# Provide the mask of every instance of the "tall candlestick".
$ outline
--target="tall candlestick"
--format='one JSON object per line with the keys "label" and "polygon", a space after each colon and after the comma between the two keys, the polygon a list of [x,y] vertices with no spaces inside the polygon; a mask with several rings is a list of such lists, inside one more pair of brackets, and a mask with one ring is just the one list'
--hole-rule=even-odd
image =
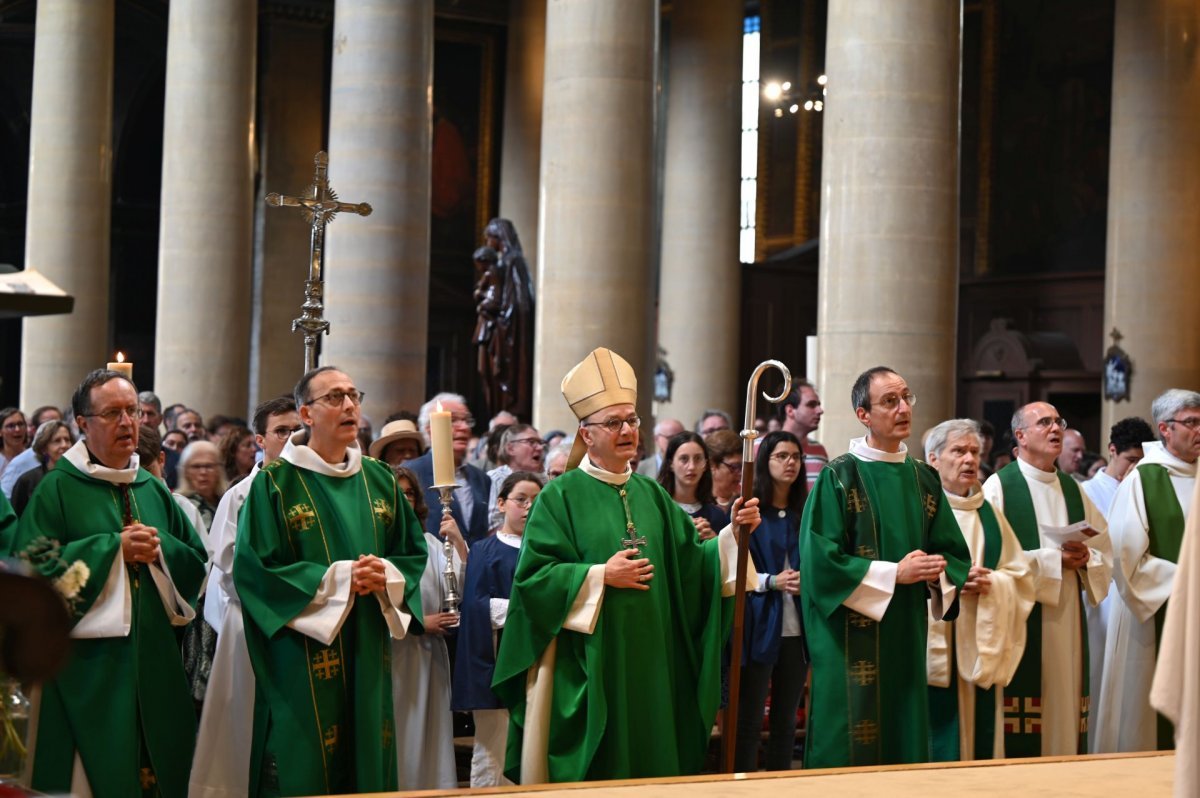
{"label": "tall candlestick", "polygon": [[126,362],[123,352],[117,351],[116,356],[117,360],[113,362],[108,362],[106,367],[110,370],[119,372],[127,379],[132,382],[132,371],[133,365],[131,361]]}
{"label": "tall candlestick", "polygon": [[430,416],[430,429],[434,482],[434,487],[451,486],[456,484],[452,442],[452,421],[451,412],[443,410],[440,401]]}

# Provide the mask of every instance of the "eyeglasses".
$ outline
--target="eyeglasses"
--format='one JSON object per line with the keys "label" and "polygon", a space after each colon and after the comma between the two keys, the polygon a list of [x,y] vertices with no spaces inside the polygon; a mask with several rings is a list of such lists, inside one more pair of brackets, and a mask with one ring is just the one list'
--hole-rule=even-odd
{"label": "eyeglasses", "polygon": [[528,509],[533,503],[534,499],[532,498],[521,496],[509,496],[505,500],[514,504],[521,509]]}
{"label": "eyeglasses", "polygon": [[909,391],[902,395],[892,394],[888,394],[872,404],[888,411],[895,410],[902,399],[910,408],[915,405],[916,401],[915,395]]}
{"label": "eyeglasses", "polygon": [[1042,430],[1049,430],[1052,426],[1057,427],[1061,430],[1065,430],[1068,426],[1068,422],[1063,417],[1051,417],[1047,416],[1038,419],[1033,425]]}
{"label": "eyeglasses", "polygon": [[302,429],[302,426],[289,427],[281,425],[270,430],[269,433],[276,438],[280,440],[286,440],[293,434]]}
{"label": "eyeglasses", "polygon": [[23,421],[19,422],[10,422],[3,425],[3,430],[18,430],[27,428],[27,423]]}
{"label": "eyeglasses", "polygon": [[611,434],[618,434],[626,423],[632,430],[636,430],[640,427],[641,419],[636,415],[624,419],[612,418],[599,422],[584,422],[580,426],[598,426],[603,428]]}
{"label": "eyeglasses", "polygon": [[88,417],[99,418],[105,422],[110,424],[119,423],[123,415],[127,415],[135,423],[140,422],[143,416],[143,412],[139,407],[133,406],[134,407],[116,408],[99,413],[94,413],[84,414]]}
{"label": "eyeglasses", "polygon": [[510,440],[509,444],[523,443],[536,448],[543,448],[547,445],[542,439],[534,437],[518,439]]}
{"label": "eyeglasses", "polygon": [[214,463],[189,463],[184,470],[209,471],[217,470],[218,465]]}
{"label": "eyeglasses", "polygon": [[455,414],[451,416],[451,424],[462,424],[474,428],[476,421],[474,417],[470,415],[463,415]]}
{"label": "eyeglasses", "polygon": [[773,453],[769,459],[777,463],[783,464],[796,463],[801,462],[803,458],[803,455],[799,453],[781,453]]}
{"label": "eyeglasses", "polygon": [[1165,422],[1170,423],[1179,424],[1185,427],[1190,431],[1194,431],[1198,427],[1200,427],[1200,417],[1194,417],[1196,416],[1183,419],[1166,419]]}
{"label": "eyeglasses", "polygon": [[726,469],[730,474],[740,474],[743,468],[743,462],[739,460],[737,461],[722,461],[717,464],[718,467]]}
{"label": "eyeglasses", "polygon": [[353,388],[349,391],[335,390],[321,396],[309,400],[306,404],[311,405],[318,402],[322,402],[327,406],[333,408],[341,408],[348,397],[353,405],[360,405],[365,398],[365,393],[359,391]]}

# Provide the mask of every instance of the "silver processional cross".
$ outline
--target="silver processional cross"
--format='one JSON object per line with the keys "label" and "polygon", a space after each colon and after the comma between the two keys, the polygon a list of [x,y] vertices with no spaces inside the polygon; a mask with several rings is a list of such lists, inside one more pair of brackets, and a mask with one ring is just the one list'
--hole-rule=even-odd
{"label": "silver processional cross", "polygon": [[315,157],[315,179],[304,196],[296,197],[270,193],[265,198],[267,204],[276,207],[298,207],[303,209],[311,228],[309,274],[305,284],[305,297],[301,316],[292,322],[292,331],[303,331],[305,346],[305,373],[317,366],[316,346],[320,334],[329,332],[330,324],[323,316],[324,274],[324,241],[325,227],[340,212],[351,212],[365,217],[371,214],[373,208],[367,203],[352,204],[339,201],[336,193],[328,184],[328,154],[322,150]]}

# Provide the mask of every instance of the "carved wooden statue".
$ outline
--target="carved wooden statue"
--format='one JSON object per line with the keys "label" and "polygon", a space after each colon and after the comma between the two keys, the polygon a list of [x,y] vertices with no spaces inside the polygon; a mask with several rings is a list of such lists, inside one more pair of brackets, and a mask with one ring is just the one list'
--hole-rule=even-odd
{"label": "carved wooden statue", "polygon": [[478,319],[473,339],[478,351],[478,367],[490,416],[505,410],[526,421],[531,417],[534,298],[533,287],[518,235],[510,220],[498,218],[490,221],[483,233],[488,244],[474,253],[477,280],[474,294]]}

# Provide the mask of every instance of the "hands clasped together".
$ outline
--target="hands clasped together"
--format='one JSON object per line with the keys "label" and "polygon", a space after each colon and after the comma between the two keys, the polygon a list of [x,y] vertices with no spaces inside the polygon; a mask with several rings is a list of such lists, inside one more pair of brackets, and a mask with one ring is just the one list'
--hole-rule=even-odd
{"label": "hands clasped together", "polygon": [[135,522],[123,528],[120,534],[123,560],[127,563],[154,563],[158,558],[160,544],[157,529]]}

